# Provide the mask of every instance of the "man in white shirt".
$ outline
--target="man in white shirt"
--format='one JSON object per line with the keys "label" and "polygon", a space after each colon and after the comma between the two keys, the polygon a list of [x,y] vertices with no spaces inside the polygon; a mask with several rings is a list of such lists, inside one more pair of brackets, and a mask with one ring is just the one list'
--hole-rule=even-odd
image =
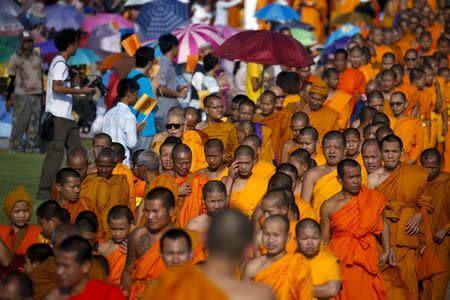
{"label": "man in white shirt", "polygon": [[50,112],[53,116],[54,138],[48,143],[47,152],[42,168],[38,194],[38,199],[46,200],[50,198],[51,188],[54,183],[56,174],[60,168],[64,155],[65,148],[81,147],[78,124],[73,120],[72,113],[72,94],[88,94],[93,93],[96,89],[86,86],[80,89],[72,88],[70,84],[69,71],[67,60],[76,53],[78,45],[78,33],[72,29],[64,29],[57,33],[54,41],[59,53],[53,60],[49,68],[47,83],[45,111]]}
{"label": "man in white shirt", "polygon": [[134,105],[138,99],[139,83],[138,85],[134,79],[122,79],[119,83],[117,89],[117,104],[105,114],[103,122],[102,131],[103,132],[111,136],[113,142],[121,143],[124,147],[126,152],[126,157],[123,163],[124,163],[130,166],[130,149],[136,145],[137,141],[137,133],[145,127],[145,121],[137,124],[135,115],[131,111],[129,107]]}
{"label": "man in white shirt", "polygon": [[241,3],[243,1],[241,0],[220,0],[216,2],[216,7],[215,20],[214,25],[221,25],[225,26],[228,25],[228,9],[237,5]]}

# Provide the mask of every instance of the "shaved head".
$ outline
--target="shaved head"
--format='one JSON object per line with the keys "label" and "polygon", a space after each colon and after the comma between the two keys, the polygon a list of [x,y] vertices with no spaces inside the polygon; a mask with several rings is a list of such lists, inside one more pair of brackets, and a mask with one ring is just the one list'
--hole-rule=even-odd
{"label": "shaved head", "polygon": [[77,147],[70,149],[67,154],[67,163],[66,161],[67,166],[77,171],[80,175],[82,181],[87,175],[87,170],[89,162],[88,159],[88,154],[87,150],[82,147]]}
{"label": "shaved head", "polygon": [[271,215],[273,216],[269,216],[265,221],[263,227],[264,228],[269,225],[275,223],[282,224],[282,226],[283,232],[287,234],[289,231],[289,221],[287,217],[282,215]]}
{"label": "shaved head", "polygon": [[234,157],[236,158],[240,156],[249,156],[253,158],[255,157],[255,155],[254,151],[250,146],[242,145],[236,149],[234,153]]}
{"label": "shaved head", "polygon": [[71,224],[64,224],[64,223],[56,226],[52,234],[51,240],[54,247],[55,248],[56,248],[66,239],[73,236],[82,237],[82,235],[79,229],[75,225]]}
{"label": "shaved head", "polygon": [[[280,209],[285,208],[289,211],[290,204],[290,200],[286,193],[285,193],[283,189],[275,189],[277,190],[272,190],[267,192],[264,196],[261,202],[269,202],[269,201],[278,208]],[[288,176],[289,180],[291,180],[289,176],[285,174],[282,175]]]}
{"label": "shaved head", "polygon": [[281,172],[275,172],[271,177],[268,184],[268,191],[274,191],[272,190],[283,189],[292,190],[293,186],[293,182],[292,178],[288,174]]}

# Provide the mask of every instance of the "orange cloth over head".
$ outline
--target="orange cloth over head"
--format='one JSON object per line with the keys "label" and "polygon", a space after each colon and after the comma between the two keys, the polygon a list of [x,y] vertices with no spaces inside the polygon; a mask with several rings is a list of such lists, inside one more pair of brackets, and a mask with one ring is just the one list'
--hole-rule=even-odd
{"label": "orange cloth over head", "polygon": [[4,200],[3,205],[3,210],[6,216],[9,218],[13,208],[15,204],[19,201],[23,201],[27,202],[30,210],[31,212],[33,208],[32,197],[28,194],[23,185],[20,185],[14,190],[9,193],[8,194]]}
{"label": "orange cloth over head", "polygon": [[340,260],[343,287],[340,292],[339,299],[385,299],[387,295],[385,287],[378,268],[378,254],[376,235],[380,234],[382,230],[382,215],[385,204],[385,197],[379,192],[364,187],[363,186],[358,195],[353,197],[341,208],[330,216],[330,224],[331,238],[329,247]]}
{"label": "orange cloth over head", "polygon": [[326,83],[322,80],[319,79],[313,83],[308,92],[310,94],[317,94],[322,96],[326,98],[328,95],[328,87]]}

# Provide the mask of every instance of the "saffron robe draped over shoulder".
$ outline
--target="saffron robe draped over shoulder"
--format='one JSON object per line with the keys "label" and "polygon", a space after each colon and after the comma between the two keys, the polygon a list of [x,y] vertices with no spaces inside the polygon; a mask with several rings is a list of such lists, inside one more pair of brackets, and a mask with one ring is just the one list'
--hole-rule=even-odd
{"label": "saffron robe draped over shoulder", "polygon": [[250,217],[256,207],[260,202],[265,193],[266,193],[268,181],[253,174],[252,174],[242,190],[238,192],[231,191],[230,202],[230,206],[239,210],[247,216]]}
{"label": "saffron robe draped over shoulder", "polygon": [[[223,145],[224,145],[224,149],[229,149],[228,144],[234,144],[238,142],[233,140],[232,141],[233,137],[230,132],[237,130],[234,124],[226,122],[216,122],[206,127],[201,129],[201,131],[202,131],[208,135],[209,139],[216,138],[222,141]],[[232,153],[226,153],[228,157],[226,158],[231,159],[232,155]]]}
{"label": "saffron robe draped over shoulder", "polygon": [[308,203],[302,199],[301,198],[300,192],[298,193],[294,193],[295,198],[295,202],[300,212],[300,220],[307,218],[318,220],[316,213],[314,211],[313,207]]}
{"label": "saffron robe draped over shoulder", "polygon": [[126,253],[123,253],[123,249],[117,248],[109,254],[106,258],[108,261],[109,267],[109,271],[108,282],[116,286],[119,286],[122,273],[123,269],[125,265],[126,255]]}
{"label": "saffron robe draped over shoulder", "polygon": [[264,179],[269,180],[271,176],[275,173],[276,169],[274,165],[271,163],[267,162],[263,160],[259,160],[256,164],[254,164],[252,171],[252,173],[259,177]]}
{"label": "saffron robe draped over shoulder", "polygon": [[199,133],[195,130],[185,130],[183,134],[183,138],[182,139],[183,143],[187,145],[191,149],[192,153],[192,163],[190,169],[191,173],[206,167],[207,165],[205,158],[203,149],[204,145],[201,137]]}
{"label": "saffron robe draped over shoulder", "polygon": [[103,226],[103,222],[100,221],[101,220],[100,215],[98,212],[97,208],[91,200],[85,197],[81,197],[75,202],[69,202],[61,206],[64,208],[68,210],[70,214],[70,221],[72,224],[74,223],[76,218],[80,212],[85,211],[90,211],[94,213],[99,221],[98,234],[98,238],[101,240],[104,239],[105,235],[104,227]]}
{"label": "saffron robe draped over shoulder", "polygon": [[312,200],[312,206],[316,215],[319,220],[320,218],[320,208],[324,201],[329,199],[334,195],[341,191],[342,187],[340,183],[338,182],[337,177],[337,170],[334,170],[329,173],[321,177],[315,184],[313,189]]}
{"label": "saffron robe draped over shoulder", "polygon": [[330,250],[339,258],[340,262],[342,277],[342,288],[338,297],[340,299],[386,299],[387,293],[378,268],[378,258],[379,254],[375,235],[381,234],[382,228],[382,215],[385,205],[385,198],[383,194],[374,190],[362,187],[358,195],[353,197],[341,208],[332,214],[330,223],[331,239],[329,245]]}
{"label": "saffron robe draped over shoulder", "polygon": [[135,214],[136,206],[136,189],[134,183],[135,177],[131,171],[128,166],[122,163],[118,163],[120,164],[117,164],[112,173],[112,174],[117,175],[123,175],[126,177],[128,185],[129,185],[129,207],[134,214]]}
{"label": "saffron robe draped over shoulder", "polygon": [[300,254],[287,254],[258,273],[254,276],[253,281],[267,284],[272,288],[276,296],[276,299],[283,300],[301,300],[312,299],[313,295],[313,284],[310,266],[307,260]]}
{"label": "saffron robe draped over shoulder", "polygon": [[360,71],[356,69],[350,68],[346,68],[343,72],[339,74],[339,80],[338,89],[348,93],[354,96],[361,95],[365,93],[366,80],[364,74]]}
{"label": "saffron robe draped over shoulder", "polygon": [[332,109],[338,113],[337,124],[337,128],[341,131],[349,127],[350,119],[356,101],[354,99],[352,95],[348,93],[341,90],[337,90],[334,96],[328,99],[324,102],[324,106],[328,107]]}
{"label": "saffron robe draped over shoulder", "polygon": [[403,145],[403,150],[402,161],[406,162],[410,160],[417,161],[420,156],[421,152],[423,151],[424,139],[422,127],[420,120],[408,117],[406,117],[399,119],[391,118],[391,127],[396,135],[402,139]]}
{"label": "saffron robe draped over shoulder", "polygon": [[[410,217],[419,212],[419,208],[423,206],[429,207],[429,203],[426,203],[426,198],[421,197],[427,181],[428,172],[424,169],[417,166],[401,163],[395,171],[375,189],[384,194],[386,201],[386,207],[385,214],[390,227],[390,244],[396,253],[397,263],[397,267],[387,267],[382,272],[382,276],[385,282],[389,299],[407,299],[411,297],[417,298],[418,294],[417,277],[415,269],[416,261],[416,250],[419,244],[419,240],[418,235],[412,236],[406,234],[405,227]],[[400,275],[392,275],[398,271]]]}
{"label": "saffron robe draped over shoulder", "polygon": [[327,249],[323,248],[319,252],[314,258],[308,259],[309,264],[310,263],[312,275],[313,283],[315,285],[321,285],[333,280],[341,280],[341,275],[339,263],[338,258]]}

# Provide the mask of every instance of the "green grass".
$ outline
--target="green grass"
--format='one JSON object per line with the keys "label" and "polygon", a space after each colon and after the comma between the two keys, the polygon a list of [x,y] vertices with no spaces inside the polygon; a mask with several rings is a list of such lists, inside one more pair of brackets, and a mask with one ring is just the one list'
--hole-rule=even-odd
{"label": "green grass", "polygon": [[[34,154],[18,153],[7,150],[0,150],[0,197],[2,206],[0,216],[0,223],[8,224],[8,220],[4,214],[3,209],[3,201],[7,194],[19,185],[23,184],[33,199],[33,214],[32,223],[36,222],[35,213],[35,209],[43,202],[36,200],[42,164],[46,154]],[[86,150],[90,148],[90,140],[83,140],[82,143]],[[63,165],[64,166],[65,159],[64,158]]]}

